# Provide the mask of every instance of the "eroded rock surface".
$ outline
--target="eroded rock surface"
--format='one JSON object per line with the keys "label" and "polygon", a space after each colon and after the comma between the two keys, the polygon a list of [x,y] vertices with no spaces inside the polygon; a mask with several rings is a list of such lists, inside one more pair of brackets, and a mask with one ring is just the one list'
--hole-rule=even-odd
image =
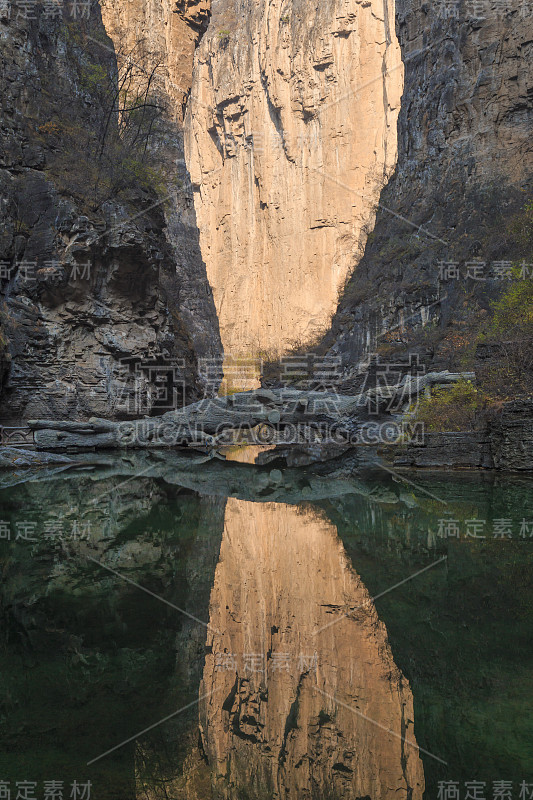
{"label": "eroded rock surface", "polygon": [[101,0],[103,22],[117,49],[126,53],[140,51],[150,56],[152,64],[162,64],[155,77],[157,86],[170,100],[169,109],[171,117],[180,123],[183,119],[185,104],[190,90],[193,58],[196,46],[207,27],[210,15],[211,0],[162,0],[140,0],[124,3],[117,0]]}
{"label": "eroded rock surface", "polygon": [[[532,124],[532,65],[533,20],[518,0],[510,0],[502,7],[488,3],[441,3],[421,4],[408,0],[399,0],[396,5],[396,27],[405,66],[405,89],[398,121],[398,163],[396,172],[381,195],[375,229],[338,309],[325,345],[341,356],[348,372],[373,354],[408,345],[428,351],[440,368],[451,368],[466,327],[472,323],[476,309],[486,310],[489,300],[498,296],[507,284],[491,265],[506,261],[521,261],[524,255],[508,227],[531,193],[533,167]],[[466,279],[468,262],[484,263],[479,278]],[[453,326],[458,336],[439,350],[438,342]],[[446,263],[456,263],[460,277],[447,276]],[[411,334],[431,322],[429,337]]]}
{"label": "eroded rock surface", "polygon": [[351,0],[334,0],[314,5],[301,0],[261,0],[255,3],[221,0],[213,3],[211,24],[198,50],[186,123],[186,156],[193,184],[202,253],[214,293],[225,353],[236,357],[283,352],[296,343],[308,341],[327,325],[336,306],[339,289],[359,259],[374,218],[379,193],[392,171],[396,158],[396,124],[403,82],[403,68],[395,35],[394,4],[377,0],[364,4]]}
{"label": "eroded rock surface", "polygon": [[[38,10],[32,20],[13,12],[0,19],[3,122],[0,143],[0,267],[0,382],[2,390],[1,419],[17,421],[36,416],[85,419],[93,414],[114,418],[150,412],[157,404],[161,368],[168,364],[175,370],[175,386],[181,386],[177,403],[204,395],[197,360],[221,353],[214,303],[201,258],[184,162],[175,163],[167,199],[156,179],[131,153],[100,163],[102,133],[117,124],[117,118],[106,120],[105,101],[117,67],[112,42],[105,34],[97,5],[93,5],[90,19],[71,19],[66,5],[62,20]],[[177,127],[172,152],[183,152]],[[118,191],[126,181],[128,191]]]}

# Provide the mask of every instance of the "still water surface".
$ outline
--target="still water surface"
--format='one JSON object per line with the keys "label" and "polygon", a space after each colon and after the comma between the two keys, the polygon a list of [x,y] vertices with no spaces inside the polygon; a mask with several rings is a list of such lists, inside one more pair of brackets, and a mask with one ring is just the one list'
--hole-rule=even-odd
{"label": "still water surface", "polygon": [[[63,784],[63,797],[71,797],[72,783],[91,784],[90,797],[105,800],[138,798],[332,800],[336,798],[439,798],[439,782],[458,782],[459,797],[494,797],[494,781],[508,781],[509,797],[520,798],[522,781],[533,784],[533,613],[531,595],[533,568],[533,482],[524,478],[459,474],[406,476],[409,483],[379,471],[354,479],[345,474],[221,463],[196,464],[167,456],[163,465],[109,457],[100,467],[28,476],[4,475],[0,498],[3,631],[0,646],[0,720],[2,732],[0,780],[8,782],[15,800],[21,781],[36,784],[20,798],[46,798],[48,780]],[[483,794],[473,794],[472,781],[484,782]]]}

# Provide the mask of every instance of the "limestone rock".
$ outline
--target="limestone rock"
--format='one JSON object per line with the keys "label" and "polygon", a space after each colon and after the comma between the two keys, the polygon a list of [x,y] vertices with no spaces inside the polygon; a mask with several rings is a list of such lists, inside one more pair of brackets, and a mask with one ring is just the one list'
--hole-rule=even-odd
{"label": "limestone rock", "polygon": [[[444,333],[455,322],[461,336],[461,326],[470,324],[476,300],[482,309],[502,290],[502,283],[492,277],[489,267],[493,261],[522,260],[505,229],[530,195],[533,163],[531,87],[532,83],[533,17],[524,13],[520,0],[510,0],[501,8],[488,1],[477,4],[453,2],[418,3],[413,0],[396,0],[396,27],[405,69],[405,86],[398,122],[398,160],[396,172],[382,192],[375,227],[362,258],[347,288],[322,346],[341,356],[347,371],[353,372],[384,347],[400,349],[412,331],[433,323],[432,331]],[[465,280],[467,261],[486,262],[482,280]],[[461,278],[446,280],[441,274],[441,262],[457,262]],[[436,354],[431,369],[453,368],[449,358]]]}
{"label": "limestone rock", "polygon": [[182,122],[186,103],[190,90],[193,58],[196,47],[209,22],[211,0],[137,0],[122,2],[118,0],[101,0],[102,17],[107,33],[112,39],[117,50],[134,53],[137,48],[150,55],[153,64],[160,63],[162,68],[156,72],[156,86],[169,100],[169,115],[178,123]]}
{"label": "limestone rock", "polygon": [[238,357],[285,352],[295,343],[308,342],[327,326],[337,304],[338,292],[359,259],[373,221],[379,193],[394,168],[396,157],[396,125],[403,83],[403,69],[394,26],[394,4],[348,0],[311,4],[303,0],[262,0],[245,6],[237,0],[220,0],[213,4],[212,21],[198,49],[186,122],[186,156],[193,186],[202,253],[214,293],[225,353]]}
{"label": "limestone rock", "polygon": [[491,442],[495,466],[500,469],[519,471],[524,470],[533,471],[533,398],[521,398],[505,404],[491,426]]}
{"label": "limestone rock", "polygon": [[0,449],[0,468],[9,469],[24,467],[24,468],[45,466],[51,464],[61,464],[68,465],[73,463],[72,459],[56,453],[37,452],[20,448],[8,446],[2,446]]}
{"label": "limestone rock", "polygon": [[507,471],[533,471],[533,401],[528,398],[521,398],[504,404],[500,411],[488,421],[484,431],[445,432],[425,432],[422,441],[418,444],[411,442],[403,451],[394,455],[394,466],[465,468],[475,469],[490,468]]}

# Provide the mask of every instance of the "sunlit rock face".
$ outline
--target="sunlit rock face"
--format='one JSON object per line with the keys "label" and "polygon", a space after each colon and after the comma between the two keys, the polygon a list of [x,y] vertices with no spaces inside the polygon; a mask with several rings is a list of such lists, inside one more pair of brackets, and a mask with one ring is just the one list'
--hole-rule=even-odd
{"label": "sunlit rock face", "polygon": [[393,661],[384,625],[380,622],[366,588],[350,566],[334,526],[314,512],[280,504],[255,504],[230,498],[226,508],[224,534],[210,602],[210,630],[200,698],[200,728],[202,744],[212,776],[213,796],[230,800],[245,797],[302,800],[317,798],[422,798],[425,780],[413,729],[413,697],[408,683]]}
{"label": "sunlit rock face", "polygon": [[396,125],[403,83],[403,69],[394,27],[394,3],[380,0],[329,0],[314,4],[301,0],[213,0],[211,24],[198,49],[186,119],[186,157],[194,188],[202,253],[214,293],[225,351],[233,355],[280,354],[296,343],[307,343],[328,324],[337,302],[338,291],[357,262],[374,219],[379,194],[396,162]]}

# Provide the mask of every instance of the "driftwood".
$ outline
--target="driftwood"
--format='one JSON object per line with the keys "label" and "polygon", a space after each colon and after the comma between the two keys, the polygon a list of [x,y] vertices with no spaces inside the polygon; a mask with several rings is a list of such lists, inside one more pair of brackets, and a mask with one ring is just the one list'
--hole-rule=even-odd
{"label": "driftwood", "polygon": [[251,444],[291,444],[295,442],[333,442],[342,445],[357,443],[357,433],[363,423],[392,408],[401,409],[410,403],[412,398],[432,385],[452,383],[462,378],[474,379],[473,373],[432,373],[416,378],[407,375],[399,384],[378,387],[354,396],[341,395],[331,391],[302,391],[288,388],[264,389],[201,401],[157,417],[129,421],[115,422],[93,418],[86,422],[32,420],[27,423],[33,429],[36,448],[42,450],[148,448],[190,446],[201,447],[208,453],[221,446],[242,442],[250,431],[255,431]]}
{"label": "driftwood", "polygon": [[133,448],[152,447],[203,446],[208,449],[227,444],[238,443],[233,433],[258,429],[256,443],[268,443],[272,441],[272,433],[287,425],[300,426],[301,430],[331,432],[343,424],[345,430],[354,428],[360,398],[343,396],[327,392],[305,392],[292,389],[259,390],[208,400],[203,400],[176,411],[172,411],[158,417],[130,421],[114,422],[98,419],[78,423],[35,420],[27,423],[34,431],[35,442],[38,449],[53,450],[75,448]]}
{"label": "driftwood", "polygon": [[411,402],[422,394],[427,394],[433,386],[444,387],[462,380],[468,380],[475,383],[475,373],[452,373],[448,371],[442,372],[432,372],[419,376],[406,375],[399,384],[383,384],[365,392],[359,397],[364,398],[364,404],[370,411],[393,409],[397,412],[407,409]]}

